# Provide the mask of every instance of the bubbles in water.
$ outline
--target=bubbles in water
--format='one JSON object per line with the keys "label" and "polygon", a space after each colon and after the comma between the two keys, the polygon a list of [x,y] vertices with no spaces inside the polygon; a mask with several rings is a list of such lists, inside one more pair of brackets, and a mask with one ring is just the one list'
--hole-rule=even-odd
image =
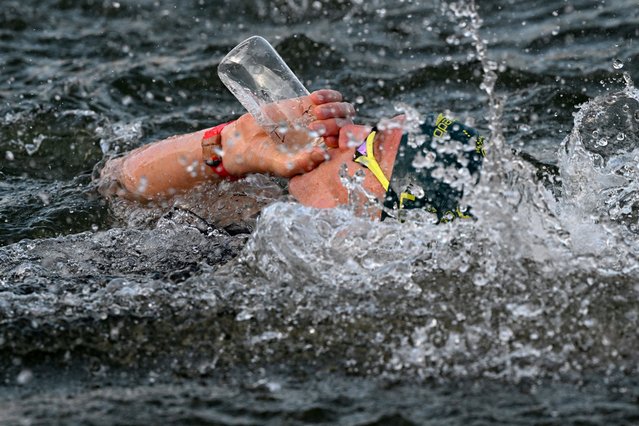
{"label": "bubbles in water", "polygon": [[619,59],[614,59],[613,62],[613,68],[617,70],[622,69],[624,65],[622,61]]}
{"label": "bubbles in water", "polygon": [[6,151],[5,154],[5,159],[9,161],[13,161],[15,158],[14,154],[10,151]]}
{"label": "bubbles in water", "polygon": [[606,138],[602,138],[597,141],[597,145],[603,147],[607,146],[608,144],[608,140]]}

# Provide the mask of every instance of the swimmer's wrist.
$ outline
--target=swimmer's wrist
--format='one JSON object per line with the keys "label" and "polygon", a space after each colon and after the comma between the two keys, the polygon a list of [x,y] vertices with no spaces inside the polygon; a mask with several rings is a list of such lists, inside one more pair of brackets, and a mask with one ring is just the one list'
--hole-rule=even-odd
{"label": "swimmer's wrist", "polygon": [[223,160],[224,153],[223,148],[223,134],[225,129],[232,127],[235,122],[234,120],[229,122],[223,123],[209,129],[204,132],[201,143],[202,147],[202,155],[204,163],[208,165],[216,175],[222,179],[233,180],[241,177],[241,175],[234,173],[230,173],[225,167]]}

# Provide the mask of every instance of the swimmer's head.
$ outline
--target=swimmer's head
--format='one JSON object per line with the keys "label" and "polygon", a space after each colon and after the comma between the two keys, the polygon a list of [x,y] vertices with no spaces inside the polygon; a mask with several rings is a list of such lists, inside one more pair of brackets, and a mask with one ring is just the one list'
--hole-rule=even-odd
{"label": "swimmer's head", "polygon": [[[362,187],[380,201],[380,215],[384,206],[382,218],[389,216],[401,219],[403,210],[419,209],[435,213],[440,221],[471,217],[459,206],[463,191],[463,185],[456,185],[440,176],[444,170],[457,183],[457,177],[469,177],[469,182],[477,177],[483,158],[483,138],[473,129],[440,114],[430,116],[420,127],[420,146],[410,141],[408,134],[403,134],[401,122],[382,131],[371,131],[363,126],[344,127],[340,133],[340,148],[329,151],[330,159],[312,171],[290,179],[289,192],[303,204],[315,207],[334,207],[348,202],[348,194],[339,177],[341,168],[346,167],[350,176],[359,171],[365,171]],[[436,153],[440,145],[448,147],[449,151]],[[453,152],[451,147],[459,145],[459,149]],[[446,137],[437,138],[438,132]]]}

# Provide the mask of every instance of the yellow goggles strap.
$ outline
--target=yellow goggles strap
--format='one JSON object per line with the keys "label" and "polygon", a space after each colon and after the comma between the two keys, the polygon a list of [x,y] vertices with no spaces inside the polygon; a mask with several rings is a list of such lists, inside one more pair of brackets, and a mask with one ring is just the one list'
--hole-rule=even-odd
{"label": "yellow goggles strap", "polygon": [[379,164],[374,157],[374,150],[373,145],[376,134],[376,130],[372,130],[366,139],[366,155],[361,155],[355,158],[354,157],[354,161],[361,164],[365,167],[369,169],[378,180],[384,189],[388,190],[389,185],[389,181],[384,174]]}

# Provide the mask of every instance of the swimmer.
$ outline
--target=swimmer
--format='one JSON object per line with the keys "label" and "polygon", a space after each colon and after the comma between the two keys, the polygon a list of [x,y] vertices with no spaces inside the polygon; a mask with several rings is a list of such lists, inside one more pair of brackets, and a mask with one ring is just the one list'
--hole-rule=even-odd
{"label": "swimmer", "polygon": [[[450,183],[450,171],[477,179],[485,151],[485,141],[475,130],[442,114],[432,115],[422,124],[416,137],[403,131],[402,116],[388,121],[382,130],[352,123],[356,111],[337,91],[325,89],[313,92],[304,101],[306,108],[315,119],[308,128],[322,135],[326,147],[304,147],[300,149],[283,149],[282,144],[273,141],[249,113],[234,121],[189,134],[176,136],[141,147],[121,157],[109,160],[101,172],[100,192],[141,200],[161,200],[194,187],[206,180],[238,179],[253,173],[268,174],[289,179],[288,192],[303,205],[319,208],[333,208],[348,203],[348,193],[340,178],[340,170],[345,166],[350,177],[360,170],[363,175],[362,187],[380,202],[376,216],[400,218],[402,210],[425,209],[435,214],[439,222],[472,216],[458,205],[464,188]],[[455,146],[458,152],[449,149],[437,152],[437,144]]]}

